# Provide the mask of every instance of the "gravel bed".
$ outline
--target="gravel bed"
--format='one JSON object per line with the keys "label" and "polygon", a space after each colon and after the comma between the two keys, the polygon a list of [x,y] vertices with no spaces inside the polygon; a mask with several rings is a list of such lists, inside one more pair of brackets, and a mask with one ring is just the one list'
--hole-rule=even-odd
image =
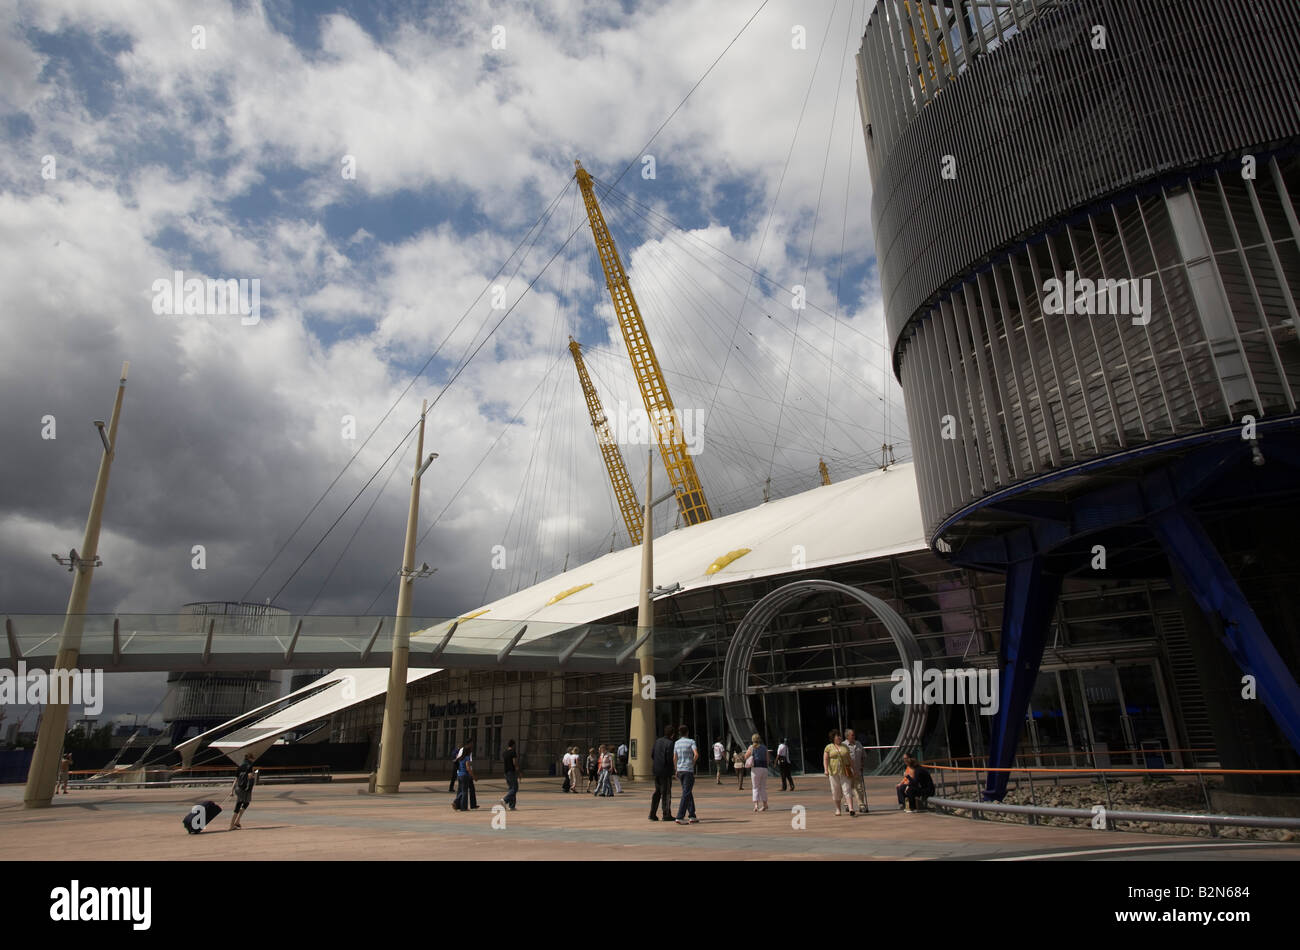
{"label": "gravel bed", "polygon": [[[1022,782],[1018,790],[1013,787],[1006,795],[1003,804],[1089,809],[1098,804],[1116,810],[1161,811],[1208,815],[1205,798],[1199,783],[1137,781],[1108,781],[1105,787],[1101,783],[1053,785],[1049,782],[1036,782],[1031,799],[1028,783]],[[1210,838],[1209,826],[1153,821],[1112,821],[1117,830]],[[1218,826],[1218,838],[1290,842],[1300,838],[1295,830],[1256,828],[1236,826]],[[1038,816],[1037,824],[1061,827],[1089,827],[1091,822],[1086,819]],[[981,812],[982,817],[988,820],[1026,825],[1029,815]],[[968,809],[954,809],[952,813],[962,817],[972,817],[974,813]],[[1222,783],[1207,781],[1207,786],[1212,790]]]}

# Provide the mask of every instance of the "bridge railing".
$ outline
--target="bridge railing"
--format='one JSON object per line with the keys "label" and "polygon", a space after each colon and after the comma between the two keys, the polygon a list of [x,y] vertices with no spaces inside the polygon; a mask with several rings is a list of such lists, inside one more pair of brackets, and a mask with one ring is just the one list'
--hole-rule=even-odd
{"label": "bridge railing", "polygon": [[[272,617],[210,616],[195,614],[84,614],[72,618],[79,646],[79,667],[108,672],[207,672],[288,669],[387,668],[391,663],[392,634],[398,618],[391,616],[295,616],[287,614]],[[636,650],[651,632],[634,626],[504,619],[471,615],[457,618],[407,617],[410,668],[434,669],[453,668],[596,672],[629,671],[636,667]],[[5,617],[5,637],[0,643],[0,670],[47,668],[55,662],[65,622],[63,614],[12,614]],[[657,626],[651,642],[657,665],[670,670],[712,634],[714,627]]]}
{"label": "bridge railing", "polygon": [[[189,768],[131,765],[115,769],[73,770],[69,773],[69,788],[83,789],[168,788],[227,786],[233,782],[238,767],[229,765],[194,766]],[[329,765],[309,766],[258,766],[258,784],[272,784],[328,782],[333,778]]]}

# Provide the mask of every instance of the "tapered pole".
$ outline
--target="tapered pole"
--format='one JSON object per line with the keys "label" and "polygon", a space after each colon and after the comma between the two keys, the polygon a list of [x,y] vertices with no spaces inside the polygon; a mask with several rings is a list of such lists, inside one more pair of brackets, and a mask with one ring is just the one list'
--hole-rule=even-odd
{"label": "tapered pole", "polygon": [[[652,748],[655,739],[655,690],[653,633],[637,650],[638,670],[634,676],[630,728],[629,776],[633,779],[652,776],[651,758]],[[643,528],[641,576],[637,628],[638,637],[653,626],[651,591],[653,584],[653,494],[652,487],[653,453],[648,455]]]}
{"label": "tapered pole", "polygon": [[[82,544],[72,564],[73,582],[53,671],[77,670],[84,623],[84,616],[93,575],[108,480],[117,444],[117,433],[129,364],[124,361],[107,436],[107,443],[102,454]],[[24,793],[24,806],[31,808],[50,806],[56,785],[69,713],[68,696],[62,695],[59,702],[50,701],[46,704],[40,722],[37,739]],[[54,682],[70,682],[69,677],[52,678]]]}
{"label": "tapered pole", "polygon": [[414,577],[414,556],[418,518],[421,475],[424,465],[423,450],[427,404],[426,400],[422,405],[418,432],[414,474],[412,480],[396,617],[393,630],[391,663],[381,736],[380,760],[375,791],[384,794],[397,794],[400,785],[405,717],[406,683],[409,657],[409,623]]}

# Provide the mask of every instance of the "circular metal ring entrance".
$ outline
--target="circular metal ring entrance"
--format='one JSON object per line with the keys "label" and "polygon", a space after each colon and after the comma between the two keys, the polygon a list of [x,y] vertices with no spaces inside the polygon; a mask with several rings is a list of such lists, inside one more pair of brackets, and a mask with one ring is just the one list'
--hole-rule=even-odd
{"label": "circular metal ring entrance", "polygon": [[[723,676],[724,708],[732,735],[744,738],[758,731],[749,709],[748,675],[753,654],[760,638],[780,610],[792,601],[820,591],[839,593],[867,607],[884,625],[898,650],[904,669],[913,669],[913,663],[923,660],[919,644],[903,618],[884,601],[855,587],[827,580],[802,580],[784,586],[764,596],[749,610],[738,626],[726,653]],[[920,744],[925,726],[926,708],[924,704],[908,703],[904,709],[903,720],[892,747],[872,774],[883,774],[896,771],[901,767],[902,750]]]}

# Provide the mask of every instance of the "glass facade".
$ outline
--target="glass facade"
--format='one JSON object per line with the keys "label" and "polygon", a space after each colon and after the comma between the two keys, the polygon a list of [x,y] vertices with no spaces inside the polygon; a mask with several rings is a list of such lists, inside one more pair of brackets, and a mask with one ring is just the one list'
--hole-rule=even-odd
{"label": "glass facade", "polygon": [[[1170,696],[1192,708],[1201,700],[1196,675],[1169,660],[1181,655],[1181,626],[1161,624],[1180,610],[1173,591],[1163,582],[1124,583],[1068,580],[1057,608],[1051,642],[1031,700],[1020,757],[1025,764],[1137,764],[1143,743],[1157,743],[1171,763],[1213,762],[1217,754],[1208,728],[1188,734],[1174,716]],[[751,712],[768,744],[789,740],[796,770],[818,771],[829,728],[855,729],[873,768],[896,739],[903,711],[894,698],[898,654],[882,624],[856,602],[821,592],[782,611],[754,654],[749,680]],[[568,746],[590,747],[626,741],[631,702],[630,676],[623,674],[444,671],[408,687],[408,733],[404,769],[415,774],[446,775],[456,748],[471,736],[476,740],[478,774],[498,775],[504,742],[514,737],[529,772],[546,775]],[[1002,578],[952,566],[930,552],[921,551],[828,569],[818,574],[882,597],[904,617],[922,645],[927,666],[973,668],[996,667],[1001,613]],[[722,707],[722,666],[733,632],[750,607],[769,592],[806,575],[795,573],[680,594],[655,602],[658,627],[710,628],[713,634],[674,667],[658,666],[657,733],[666,722],[689,724],[702,750],[720,739],[732,750],[749,740],[729,735]],[[987,751],[989,720],[975,705],[931,705],[922,752],[928,758],[979,756]],[[336,715],[331,733],[335,741],[378,741],[384,704],[381,697]]]}
{"label": "glass facade", "polygon": [[[902,383],[909,408],[927,528],[932,534],[946,518],[983,496],[1044,473],[1151,442],[1238,423],[1246,413],[1259,420],[1295,411],[1300,384],[1300,347],[1295,328],[1295,300],[1300,297],[1300,241],[1293,195],[1300,193],[1300,159],[1262,159],[1258,181],[1219,172],[1093,212],[1003,256],[944,296],[899,341]],[[1149,293],[1143,316],[1052,312],[1051,281],[1059,281],[1063,292],[1086,281],[1120,280],[1125,299],[1134,280]],[[1087,306],[1111,307],[1098,296]]]}

